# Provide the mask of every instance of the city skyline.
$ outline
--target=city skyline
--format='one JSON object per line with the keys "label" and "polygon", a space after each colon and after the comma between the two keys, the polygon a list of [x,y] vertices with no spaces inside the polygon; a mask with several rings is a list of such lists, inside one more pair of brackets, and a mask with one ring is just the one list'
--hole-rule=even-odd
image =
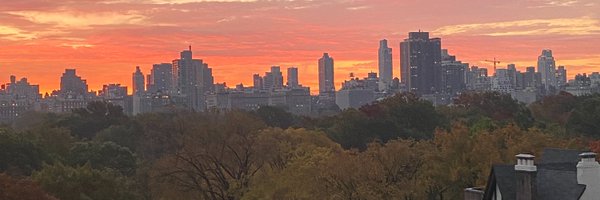
{"label": "city skyline", "polygon": [[[315,61],[324,51],[336,58],[335,77],[336,89],[351,71],[361,77],[372,71],[377,73],[377,41],[386,38],[391,49],[396,49],[409,31],[430,31],[432,37],[442,37],[442,46],[464,62],[482,67],[492,67],[483,60],[496,57],[502,61],[499,68],[503,68],[510,63],[515,63],[517,68],[523,71],[525,67],[537,65],[537,59],[542,49],[552,49],[557,65],[567,66],[569,80],[576,74],[600,70],[600,50],[594,44],[600,43],[600,29],[597,3],[593,1],[546,1],[476,2],[459,1],[451,4],[440,2],[424,7],[419,2],[389,1],[208,1],[201,2],[166,0],[93,0],[74,3],[70,1],[43,2],[38,0],[5,2],[1,8],[0,43],[4,48],[0,50],[0,82],[8,82],[8,76],[27,77],[31,83],[40,84],[40,92],[48,92],[59,88],[58,78],[65,68],[77,68],[79,76],[87,79],[90,90],[100,90],[104,84],[119,83],[132,89],[131,74],[137,65],[147,75],[154,64],[168,62],[178,57],[177,53],[192,44],[196,56],[211,64],[216,82],[226,82],[231,86],[238,84],[252,85],[252,73],[264,71],[274,65],[286,67],[298,66],[302,84],[310,87],[314,94],[318,89],[318,67]],[[393,61],[394,77],[399,77],[400,61]],[[440,19],[439,15],[449,15],[448,19]],[[399,58],[397,49],[391,57]]]}

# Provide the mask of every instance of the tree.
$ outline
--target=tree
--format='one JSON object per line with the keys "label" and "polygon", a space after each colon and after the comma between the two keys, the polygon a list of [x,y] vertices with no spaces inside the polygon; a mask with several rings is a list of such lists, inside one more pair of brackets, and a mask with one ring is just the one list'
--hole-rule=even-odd
{"label": "tree", "polygon": [[532,103],[529,107],[531,110],[533,115],[536,119],[541,121],[560,124],[560,125],[565,126],[567,122],[571,113],[575,107],[577,103],[577,98],[571,94],[563,91],[562,91],[557,95],[545,96],[542,100]]}
{"label": "tree", "polygon": [[271,128],[260,131],[258,138],[258,145],[260,154],[264,157],[266,164],[252,179],[248,193],[244,194],[243,199],[325,199],[328,195],[320,183],[320,174],[323,164],[329,160],[333,156],[342,151],[341,147],[337,144],[329,139],[324,133],[302,129],[290,129],[284,130],[277,128]]}
{"label": "tree", "polygon": [[40,168],[43,162],[48,160],[47,155],[30,141],[21,135],[15,133],[8,129],[0,129],[0,172],[5,172],[14,175],[29,175],[32,171]]}
{"label": "tree", "polygon": [[76,144],[70,151],[68,156],[66,159],[66,163],[75,166],[80,166],[88,164],[95,169],[102,169],[109,168],[119,172],[124,175],[129,176],[135,174],[136,164],[136,158],[133,152],[131,152],[128,148],[120,146],[112,142],[97,143],[95,142],[82,142]]}
{"label": "tree", "polygon": [[63,161],[69,152],[69,151],[75,142],[75,138],[72,137],[69,130],[65,128],[59,127],[49,127],[46,125],[39,125],[26,130],[21,134],[35,146],[48,155],[51,160]]}
{"label": "tree", "polygon": [[48,194],[43,190],[41,189],[39,185],[28,178],[18,179],[2,173],[0,176],[0,199],[11,200],[19,199],[20,200],[57,200],[56,198]]}
{"label": "tree", "polygon": [[120,175],[119,173],[109,169],[98,170],[92,168],[89,164],[77,167],[71,167],[59,163],[52,165],[45,165],[42,170],[33,174],[33,179],[40,183],[41,187],[45,190],[62,200],[78,200],[83,199],[106,200],[125,200],[136,199],[138,195],[133,181]]}
{"label": "tree", "polygon": [[282,108],[270,106],[262,106],[254,112],[257,116],[265,122],[268,126],[273,127],[278,127],[283,129],[287,129],[289,127],[293,125],[295,120],[293,115],[290,113],[282,109]]}
{"label": "tree", "polygon": [[197,199],[238,199],[246,193],[251,179],[264,165],[256,147],[258,131],[266,126],[257,118],[245,112],[231,112],[220,115],[214,115],[203,121],[195,122],[201,126],[182,127],[191,133],[179,135],[181,144],[175,152],[164,155],[156,164],[156,176],[164,178],[158,182],[163,180],[195,195]]}
{"label": "tree", "polygon": [[528,128],[534,125],[534,119],[531,113],[527,107],[513,99],[510,95],[497,92],[467,92],[461,94],[454,102],[454,109],[463,109],[470,110],[465,117],[471,119],[467,121],[472,123],[472,119],[477,119],[481,116],[485,116],[491,118],[492,120],[500,122],[501,124],[514,123],[518,125],[522,128]]}
{"label": "tree", "polygon": [[139,147],[140,140],[143,136],[142,126],[136,121],[130,121],[132,122],[122,125],[113,125],[97,133],[94,139],[95,141],[104,142],[113,142],[121,146],[126,147],[133,151]]}
{"label": "tree", "polygon": [[574,134],[580,134],[596,138],[600,138],[600,97],[583,97],[581,102],[577,104],[571,115],[569,119],[566,127],[569,133]]}
{"label": "tree", "polygon": [[89,102],[86,108],[75,109],[71,115],[57,122],[59,126],[68,127],[71,131],[71,133],[80,138],[93,139],[98,131],[100,131],[112,125],[118,125],[127,121],[128,119],[123,112],[123,109],[119,106],[108,103],[99,101]]}
{"label": "tree", "polygon": [[367,146],[367,144],[376,140],[384,142],[395,139],[427,139],[431,138],[436,127],[441,126],[443,122],[442,116],[436,111],[434,106],[430,102],[420,99],[415,95],[411,93],[401,93],[370,105],[363,106],[358,110],[352,109],[348,109],[335,116],[323,119],[332,122],[322,124],[330,127],[320,127],[335,141],[339,143],[345,148],[357,148],[363,151]]}
{"label": "tree", "polygon": [[469,109],[474,109],[478,111],[484,115],[489,117],[495,120],[505,120],[512,119],[519,110],[519,105],[517,101],[513,99],[510,95],[497,92],[467,92],[461,94],[454,102],[455,105]]}

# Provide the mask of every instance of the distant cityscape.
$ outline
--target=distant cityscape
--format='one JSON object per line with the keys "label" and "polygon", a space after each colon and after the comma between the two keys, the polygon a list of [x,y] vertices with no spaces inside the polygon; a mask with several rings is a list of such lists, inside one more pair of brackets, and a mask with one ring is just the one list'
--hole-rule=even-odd
{"label": "distant cityscape", "polygon": [[454,97],[467,91],[494,91],[511,95],[516,100],[528,104],[538,100],[544,96],[556,94],[562,91],[578,96],[587,95],[600,92],[600,73],[577,74],[573,80],[567,80],[567,70],[563,65],[557,66],[551,49],[543,49],[537,59],[537,66],[528,66],[524,72],[518,71],[516,65],[497,66],[500,62],[494,59],[487,61],[494,65],[493,72],[489,73],[487,68],[472,66],[461,61],[442,47],[440,38],[431,38],[428,32],[411,32],[399,45],[400,71],[401,77],[393,77],[393,52],[385,39],[379,41],[378,58],[378,73],[372,72],[362,78],[350,74],[349,80],[344,80],[340,89],[336,90],[334,76],[334,57],[325,52],[318,60],[318,95],[312,96],[310,88],[302,85],[298,75],[298,67],[286,67],[288,77],[284,80],[281,66],[272,66],[269,72],[253,74],[253,86],[246,86],[241,84],[230,87],[225,83],[215,82],[211,68],[204,60],[193,58],[192,46],[180,53],[180,57],[168,63],[155,63],[149,73],[145,76],[138,65],[132,75],[132,94],[128,95],[127,88],[118,83],[105,84],[101,91],[90,91],[85,79],[77,75],[76,69],[66,69],[60,78],[60,89],[41,95],[38,85],[31,84],[27,78],[10,77],[10,83],[3,84],[0,89],[0,123],[10,122],[29,111],[64,113],[79,108],[85,108],[90,101],[105,101],[122,107],[127,114],[134,115],[151,112],[163,112],[175,109],[183,109],[196,111],[217,110],[255,110],[263,106],[280,107],[294,114],[308,116],[326,115],[343,109],[359,107],[401,92],[412,92],[436,105],[451,104]]}

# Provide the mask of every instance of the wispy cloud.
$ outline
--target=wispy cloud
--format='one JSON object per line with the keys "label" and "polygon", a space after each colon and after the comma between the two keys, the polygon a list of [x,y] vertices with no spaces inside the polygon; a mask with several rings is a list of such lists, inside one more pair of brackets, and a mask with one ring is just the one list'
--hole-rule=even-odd
{"label": "wispy cloud", "polygon": [[237,19],[237,17],[235,16],[231,16],[224,18],[217,21],[215,22],[220,23],[221,23],[233,21]]}
{"label": "wispy cloud", "polygon": [[0,25],[0,39],[15,41],[20,40],[26,40],[35,39],[37,36],[33,33],[31,33],[15,27],[7,26]]}
{"label": "wispy cloud", "polygon": [[133,3],[140,4],[138,3],[147,4],[182,4],[195,3],[216,2],[221,2],[225,3],[234,2],[255,2],[259,0],[106,0],[106,1],[101,2],[106,4],[127,3]]}
{"label": "wispy cloud", "polygon": [[600,20],[591,18],[584,17],[582,18],[570,18],[548,19],[540,19],[524,20],[484,23],[464,24],[445,26],[438,28],[433,32],[443,35],[454,35],[458,34],[471,35],[506,36],[542,35],[593,35],[600,34]]}
{"label": "wispy cloud", "polygon": [[139,14],[133,13],[100,12],[94,13],[70,12],[52,12],[30,11],[12,11],[6,13],[19,16],[31,22],[38,24],[42,24],[53,25],[58,27],[79,28],[86,28],[92,26],[107,25],[141,24],[146,18],[145,16]]}
{"label": "wispy cloud", "polygon": [[371,8],[371,6],[356,6],[354,7],[348,7],[345,9],[350,10],[362,10]]}

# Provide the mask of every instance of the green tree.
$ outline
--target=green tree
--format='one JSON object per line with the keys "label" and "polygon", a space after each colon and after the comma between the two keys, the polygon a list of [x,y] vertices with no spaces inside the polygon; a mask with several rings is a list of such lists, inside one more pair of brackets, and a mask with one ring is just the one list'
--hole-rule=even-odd
{"label": "green tree", "polygon": [[0,129],[0,172],[4,172],[15,175],[29,175],[32,171],[40,168],[43,162],[48,160],[48,156],[39,148],[34,145],[31,141],[19,134],[14,133],[9,129]]}
{"label": "green tree", "polygon": [[91,139],[95,137],[96,133],[112,125],[118,125],[126,122],[128,119],[123,112],[122,107],[106,102],[97,101],[88,103],[87,108],[75,109],[71,115],[57,122],[59,126],[68,127],[71,131],[72,134],[80,138]]}
{"label": "green tree", "polygon": [[40,125],[26,130],[21,134],[30,141],[38,148],[46,154],[48,155],[51,160],[63,161],[69,152],[69,151],[75,142],[75,138],[73,138],[68,129],[60,127],[49,127],[46,125]]}
{"label": "green tree", "polygon": [[361,150],[366,149],[368,143],[378,140],[384,142],[389,140],[402,138],[407,139],[427,139],[431,138],[436,127],[441,126],[444,121],[441,116],[430,102],[420,99],[415,95],[411,93],[401,93],[370,105],[363,106],[358,110],[352,109],[348,109],[335,116],[322,119],[330,122],[320,123],[328,127],[321,127],[333,140],[339,143],[345,148],[357,148]]}
{"label": "green tree", "polygon": [[136,121],[130,121],[132,122],[122,125],[113,125],[97,133],[94,139],[95,141],[104,142],[113,142],[121,146],[126,147],[132,150],[136,150],[139,146],[140,138],[143,137],[143,133],[142,126]]}
{"label": "green tree", "polygon": [[69,164],[75,166],[81,166],[87,163],[95,169],[102,169],[109,168],[128,176],[135,174],[136,164],[136,158],[133,152],[131,152],[128,148],[120,146],[112,142],[97,143],[95,142],[82,142],[76,144],[70,151],[66,161]]}
{"label": "green tree", "polygon": [[117,172],[109,169],[98,170],[93,168],[89,165],[85,165],[77,167],[71,167],[58,163],[54,165],[45,165],[42,170],[33,174],[33,179],[40,183],[41,187],[61,200],[79,200],[83,199],[106,200],[125,200],[136,199],[138,195],[135,189],[134,182],[126,177],[122,176]]}
{"label": "green tree", "polygon": [[273,127],[278,127],[283,129],[287,129],[289,127],[293,125],[295,120],[293,115],[290,113],[281,108],[277,107],[269,106],[262,106],[254,112],[257,116],[265,122],[268,126]]}
{"label": "green tree", "polygon": [[570,134],[580,134],[596,138],[600,138],[600,97],[582,97],[581,102],[577,104],[570,117],[567,124],[567,129]]}

